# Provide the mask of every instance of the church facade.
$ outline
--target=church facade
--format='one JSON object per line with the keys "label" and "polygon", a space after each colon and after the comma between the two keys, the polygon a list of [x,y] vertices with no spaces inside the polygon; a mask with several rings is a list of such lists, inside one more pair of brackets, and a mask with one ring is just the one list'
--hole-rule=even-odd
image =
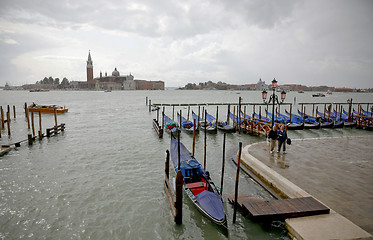
{"label": "church facade", "polygon": [[84,89],[99,90],[164,90],[164,81],[153,81],[139,80],[135,80],[133,74],[125,75],[120,75],[120,73],[116,67],[109,77],[106,72],[104,76],[100,71],[100,76],[95,78],[93,74],[93,62],[89,51],[86,70],[87,72],[87,82],[79,82],[78,88]]}

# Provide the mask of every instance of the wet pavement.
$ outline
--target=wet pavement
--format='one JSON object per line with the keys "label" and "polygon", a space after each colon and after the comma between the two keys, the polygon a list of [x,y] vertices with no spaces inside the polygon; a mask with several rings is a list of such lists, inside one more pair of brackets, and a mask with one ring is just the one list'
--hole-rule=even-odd
{"label": "wet pavement", "polygon": [[353,136],[349,137],[327,138],[293,140],[291,145],[286,145],[287,149],[286,153],[269,153],[269,142],[263,142],[249,148],[249,153],[286,178],[327,205],[334,210],[347,218],[368,232],[373,234],[373,134],[360,137]]}

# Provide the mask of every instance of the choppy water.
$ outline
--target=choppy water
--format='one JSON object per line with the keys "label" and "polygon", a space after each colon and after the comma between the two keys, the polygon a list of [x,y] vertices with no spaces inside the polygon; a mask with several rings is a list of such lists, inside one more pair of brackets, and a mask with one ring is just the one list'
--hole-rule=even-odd
{"label": "choppy water", "polygon": [[[1,144],[13,143],[27,138],[28,130],[22,107],[25,102],[63,105],[69,108],[69,112],[58,116],[58,123],[66,122],[66,131],[54,137],[46,138],[30,147],[26,143],[0,158],[0,239],[28,238],[33,239],[228,239],[288,239],[286,232],[281,224],[265,230],[261,224],[254,223],[239,213],[236,224],[232,224],[233,208],[229,203],[225,204],[229,222],[229,234],[224,233],[204,217],[184,197],[183,210],[183,225],[177,227],[173,221],[168,201],[163,188],[165,150],[169,148],[169,138],[167,133],[162,140],[158,138],[152,128],[151,119],[156,117],[155,112],[149,113],[145,103],[146,96],[155,103],[237,102],[240,95],[244,102],[261,102],[261,92],[201,91],[187,91],[167,90],[165,91],[121,91],[108,93],[100,92],[51,92],[33,93],[22,91],[0,91],[0,106],[15,105],[17,109],[17,119],[11,122],[12,134],[9,138],[6,131],[2,131]],[[224,199],[227,203],[226,194],[234,193],[235,165],[229,160],[236,153],[240,140],[245,145],[264,140],[264,138],[235,133],[227,135],[227,158],[224,185]],[[207,168],[216,184],[220,186],[222,133],[207,136]],[[372,134],[370,132],[354,129],[291,131],[289,136],[295,138]],[[267,199],[272,197],[247,176],[241,174],[239,191]],[[335,94],[318,100],[326,102],[343,102],[352,97],[355,102],[373,102],[373,94]],[[292,102],[295,96],[297,101],[314,101],[309,93],[289,93],[287,99]],[[203,163],[203,134],[196,141],[196,158]],[[54,124],[53,115],[42,115],[43,131]],[[182,141],[190,150],[192,145],[192,136],[182,133]],[[209,112],[215,112],[216,106],[207,106]],[[166,108],[167,115],[172,115],[172,108]],[[224,106],[219,115],[226,116]],[[38,130],[38,120],[36,116],[36,125]]]}

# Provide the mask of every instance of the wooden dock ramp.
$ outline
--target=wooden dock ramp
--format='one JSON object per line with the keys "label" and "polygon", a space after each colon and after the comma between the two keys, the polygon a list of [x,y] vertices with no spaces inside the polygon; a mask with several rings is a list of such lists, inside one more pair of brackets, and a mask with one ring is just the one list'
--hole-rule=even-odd
{"label": "wooden dock ramp", "polygon": [[[252,219],[256,221],[262,221],[283,220],[287,218],[291,218],[323,214],[328,214],[331,210],[312,197],[307,197],[287,199],[275,200],[265,200],[250,196],[246,195],[240,195],[237,200],[238,205],[242,208],[243,212],[249,214]],[[229,195],[228,200],[232,203],[234,203],[234,195]]]}

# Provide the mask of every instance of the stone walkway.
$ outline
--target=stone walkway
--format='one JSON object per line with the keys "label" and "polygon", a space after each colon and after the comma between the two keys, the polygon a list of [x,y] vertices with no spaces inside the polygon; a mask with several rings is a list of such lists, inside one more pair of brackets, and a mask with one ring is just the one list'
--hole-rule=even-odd
{"label": "stone walkway", "polygon": [[248,150],[250,154],[304,190],[312,195],[371,234],[373,234],[373,135],[366,135],[368,136],[356,137],[327,138],[315,139],[293,140],[291,145],[287,145],[287,149],[286,154],[269,153],[269,143],[265,142],[257,144]]}

